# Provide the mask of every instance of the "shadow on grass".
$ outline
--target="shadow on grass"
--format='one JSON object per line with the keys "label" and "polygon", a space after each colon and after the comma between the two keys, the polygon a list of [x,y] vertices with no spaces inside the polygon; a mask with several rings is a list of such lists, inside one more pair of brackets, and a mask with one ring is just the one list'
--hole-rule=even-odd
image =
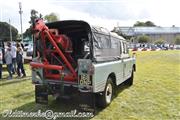
{"label": "shadow on grass", "polygon": [[0,86],[9,85],[9,84],[13,84],[21,82],[28,80],[31,80],[31,76],[28,76],[24,78],[14,79],[9,80],[5,79],[1,79],[3,80],[0,82],[4,82],[2,83],[0,83]]}
{"label": "shadow on grass", "polygon": [[[122,83],[115,88],[115,92],[114,95],[113,100],[116,99],[116,98],[118,95],[119,94],[125,90],[126,89],[130,87],[130,86],[125,85],[125,83]],[[96,107],[96,109],[95,116],[99,114],[99,112],[100,112],[104,109],[106,108],[102,108]]]}
{"label": "shadow on grass", "polygon": [[[79,108],[79,106],[78,101],[76,97],[74,97],[70,99],[63,99],[53,100],[55,99],[51,96],[50,95],[48,105],[45,105],[37,104],[34,102],[30,102],[23,105],[12,110],[13,112],[16,111],[21,111],[30,113],[31,112],[36,112],[40,111],[41,113],[46,111],[49,110],[53,111],[53,113],[58,112],[74,112],[74,110],[78,110]],[[116,91],[114,99],[116,98],[118,94],[122,92],[124,90],[128,88],[128,86],[124,86],[124,84],[120,84],[116,89]],[[62,119],[69,120],[75,119],[82,120],[88,120],[92,118],[82,118],[74,117],[76,118],[68,117],[58,117],[60,118],[56,118],[56,120]],[[30,120],[28,119],[35,120],[44,120],[47,118],[41,117],[23,117],[23,120]],[[3,118],[3,120],[18,120],[22,118],[8,117],[2,117],[2,114],[0,114],[0,119]],[[32,90],[31,92],[29,92],[17,95],[18,96],[13,96],[16,98],[25,96],[30,95],[32,94]],[[96,107],[96,110],[94,116],[97,116],[104,108],[100,108]]]}
{"label": "shadow on grass", "polygon": [[[38,113],[39,112],[43,113],[44,111],[44,113],[50,110],[51,111],[53,111],[53,113],[59,112],[63,113],[70,112],[74,112],[74,110],[78,110],[78,107],[77,100],[71,99],[62,99],[54,100],[54,99],[50,97],[49,100],[49,101],[48,105],[45,105],[37,104],[34,102],[30,102],[14,109],[12,110],[13,112],[17,111],[21,111],[29,113],[32,112]],[[0,119],[7,120],[17,120],[21,119],[26,120],[46,120],[46,118],[44,117],[24,117],[22,118],[18,117],[20,118],[16,117],[18,118],[12,117],[3,117],[1,112],[0,117]],[[81,117],[83,118],[73,117],[57,117],[56,120],[62,119],[65,120],[70,120],[74,119],[83,120],[88,120],[91,118],[85,118]],[[18,97],[17,95],[16,97]]]}
{"label": "shadow on grass", "polygon": [[116,87],[116,90],[114,98],[116,98],[118,94],[124,91],[124,90],[130,88],[128,87],[132,87],[125,84],[127,83],[125,83],[126,81],[123,83],[122,83]]}

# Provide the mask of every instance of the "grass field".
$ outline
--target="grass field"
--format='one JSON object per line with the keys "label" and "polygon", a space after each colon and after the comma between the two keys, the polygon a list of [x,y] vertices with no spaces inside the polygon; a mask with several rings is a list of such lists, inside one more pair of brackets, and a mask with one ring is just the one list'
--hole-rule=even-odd
{"label": "grass field", "polygon": [[[180,120],[180,51],[148,51],[144,52],[136,52],[137,62],[137,71],[135,74],[134,85],[131,87],[119,87],[117,95],[112,102],[107,108],[102,110],[98,109],[96,115],[91,119],[96,120],[102,120],[106,119],[115,120],[127,120],[125,119],[134,120]],[[0,80],[0,113],[7,109],[11,110],[36,111],[40,109],[43,110],[50,109],[57,112],[60,111],[70,111],[75,105],[70,101],[66,101],[58,102],[51,100],[48,106],[40,105],[35,104],[34,99],[34,87],[31,83],[30,71],[30,67],[26,64],[26,70],[29,77],[22,79],[4,80],[6,79]],[[4,77],[6,77],[8,73],[4,72]],[[8,118],[2,118],[5,119],[10,119]]]}

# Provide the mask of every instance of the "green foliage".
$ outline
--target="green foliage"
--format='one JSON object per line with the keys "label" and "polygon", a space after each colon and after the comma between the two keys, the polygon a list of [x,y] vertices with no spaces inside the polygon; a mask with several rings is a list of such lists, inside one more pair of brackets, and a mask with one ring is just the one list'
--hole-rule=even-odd
{"label": "green foliage", "polygon": [[165,42],[165,41],[161,38],[157,40],[153,43],[159,45],[166,43]]}
{"label": "green foliage", "polygon": [[180,45],[180,36],[177,36],[175,39],[175,43],[176,45]]}
{"label": "green foliage", "polygon": [[146,21],[145,24],[147,27],[151,27],[156,26],[153,22],[149,21]]}
{"label": "green foliage", "polygon": [[30,13],[31,14],[29,23],[31,24],[29,28],[28,27],[24,33],[23,34],[24,39],[25,38],[31,36],[32,34],[32,26],[33,26],[35,21],[37,18],[41,18],[42,16],[42,15],[37,13],[39,12],[34,9],[32,9]]}
{"label": "green foliage", "polygon": [[50,13],[50,14],[45,16],[44,19],[48,21],[46,22],[52,22],[60,20],[59,19],[56,13]]}
{"label": "green foliage", "polygon": [[38,16],[38,14],[37,16],[38,12],[39,11],[37,11],[33,9],[32,9],[30,14],[31,14],[30,20],[29,23],[32,24],[33,24],[34,20],[39,17]]}
{"label": "green foliage", "polygon": [[145,23],[143,22],[138,21],[132,26],[136,27],[134,26],[145,26]]}
{"label": "green foliage", "polygon": [[150,40],[149,36],[145,35],[141,35],[140,37],[139,35],[137,39],[138,43],[148,43]]}
{"label": "green foliage", "polygon": [[31,36],[32,34],[32,28],[30,27],[31,28],[27,28],[25,32],[23,34],[24,39],[25,38]]}
{"label": "green foliage", "polygon": [[[4,40],[5,41],[9,41],[10,39],[10,25],[6,22],[0,22],[0,39]],[[12,37],[13,40],[16,40],[17,38],[18,31],[15,27],[11,25]]]}
{"label": "green foliage", "polygon": [[152,27],[156,26],[153,22],[149,21],[144,22],[138,21],[132,26],[136,27],[134,26],[140,27],[138,26],[148,27]]}

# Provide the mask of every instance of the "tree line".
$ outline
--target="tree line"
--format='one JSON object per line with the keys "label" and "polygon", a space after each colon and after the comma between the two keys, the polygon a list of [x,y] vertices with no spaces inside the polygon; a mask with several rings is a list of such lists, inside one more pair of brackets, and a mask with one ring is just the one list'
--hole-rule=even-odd
{"label": "tree line", "polygon": [[[29,23],[31,24],[29,28],[27,28],[25,32],[23,34],[24,39],[26,37],[27,37],[31,36],[32,32],[31,29],[32,21],[37,18],[42,18],[47,22],[51,22],[58,21],[59,19],[58,15],[57,14],[52,12],[53,13],[48,14],[43,17],[43,15],[38,13],[38,11],[37,11],[33,9],[32,9],[30,13],[31,15]],[[10,25],[11,27],[12,34],[12,38],[15,42],[19,36],[20,38],[20,34],[18,37],[18,30],[13,26],[6,22],[0,22],[0,39],[5,41],[9,41],[10,39]],[[158,26],[153,23],[154,22],[148,21],[144,22],[138,21],[132,26],[137,27],[153,27]],[[138,39],[138,43],[146,43],[150,42],[150,40],[149,36],[145,35],[140,35],[142,36],[138,36],[137,41]],[[164,44],[165,41],[163,39],[159,39],[154,42],[156,44]],[[180,44],[180,36],[177,36],[174,41],[175,44]],[[123,36],[125,36],[120,33],[118,33],[118,34]]]}
{"label": "tree line", "polygon": [[[10,26],[11,28],[12,36],[12,40],[15,41],[19,40],[17,39],[20,38],[20,35],[18,35],[18,31],[17,28],[16,28],[8,23],[6,22],[1,22],[0,20],[0,40],[6,41],[10,41]],[[47,22],[51,22],[60,20],[59,19],[59,18],[57,14],[52,12],[53,13],[48,14],[43,17],[41,14],[41,17]],[[32,19],[35,19],[40,16],[36,15],[39,13],[35,10],[33,8],[30,13],[31,15],[29,23],[32,24]],[[29,27],[29,29],[28,27],[24,33],[23,34],[24,39],[26,37],[31,36],[32,32],[31,31],[31,27]]]}
{"label": "tree line", "polygon": [[[42,14],[38,13],[38,11],[37,11],[33,9],[32,9],[30,13],[31,15],[29,23],[32,25],[33,23],[32,22],[37,18],[43,18],[46,22],[50,22],[59,21],[60,20],[57,14],[53,12],[44,16],[44,18]],[[30,28],[27,28],[23,35],[25,37],[31,36],[32,33],[31,28],[32,30],[32,26],[28,27]]]}
{"label": "tree line", "polygon": [[12,38],[14,40],[16,40],[17,39],[18,31],[15,27],[6,22],[0,22],[0,39],[4,40],[5,41],[9,41],[10,39],[10,28],[11,26]]}
{"label": "tree line", "polygon": [[[146,35],[142,35],[137,37],[137,42],[140,43],[149,43],[150,41],[150,37]],[[160,44],[158,45],[165,44],[165,40],[162,38],[160,38],[153,42],[155,44]],[[180,45],[180,36],[176,36],[175,39],[174,39],[172,44]]]}

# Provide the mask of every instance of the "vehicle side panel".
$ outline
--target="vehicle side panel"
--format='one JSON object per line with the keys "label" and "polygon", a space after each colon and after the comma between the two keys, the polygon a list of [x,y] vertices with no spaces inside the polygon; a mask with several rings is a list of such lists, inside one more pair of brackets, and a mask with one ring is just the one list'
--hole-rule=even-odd
{"label": "vehicle side panel", "polygon": [[116,78],[119,81],[116,81],[116,84],[118,84],[122,82],[123,82],[123,65],[122,60],[117,60],[119,61],[115,61],[103,63],[94,64],[94,68],[93,83],[93,92],[99,92],[104,91],[104,90],[108,76],[112,73],[114,73]]}
{"label": "vehicle side panel", "polygon": [[126,80],[131,77],[132,70],[133,66],[133,62],[132,58],[126,58],[128,59],[123,59],[124,69],[124,80]]}

